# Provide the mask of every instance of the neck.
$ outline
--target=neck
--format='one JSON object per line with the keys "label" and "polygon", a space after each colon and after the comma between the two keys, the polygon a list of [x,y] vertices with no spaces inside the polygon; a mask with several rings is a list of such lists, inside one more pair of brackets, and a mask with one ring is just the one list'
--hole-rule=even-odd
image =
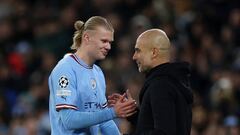
{"label": "neck", "polygon": [[151,68],[153,68],[159,65],[170,62],[169,59],[163,59],[161,60],[157,60],[153,63],[153,67]]}
{"label": "neck", "polygon": [[89,56],[87,51],[84,50],[79,48],[75,54],[89,66],[92,67],[95,62],[95,60],[94,60]]}

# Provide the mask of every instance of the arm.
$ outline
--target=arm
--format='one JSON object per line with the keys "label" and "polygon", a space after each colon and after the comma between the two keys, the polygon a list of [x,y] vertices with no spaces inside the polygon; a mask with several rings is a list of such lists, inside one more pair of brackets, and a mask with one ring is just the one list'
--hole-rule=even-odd
{"label": "arm", "polygon": [[[125,99],[121,102],[124,102],[128,100],[132,100],[135,101],[132,97],[130,92],[129,91],[128,89],[126,92],[127,93],[125,93],[122,95],[117,93],[111,94],[113,95],[108,96],[108,104],[110,107],[115,105],[118,99],[119,100],[121,98]],[[132,113],[134,114],[127,116],[129,117],[126,117],[129,122],[135,126],[136,126],[139,112],[139,108],[136,108],[135,113]]]}
{"label": "arm", "polygon": [[172,135],[176,134],[176,119],[175,108],[174,95],[172,92],[171,84],[166,80],[156,80],[149,86],[150,96],[150,101],[152,108],[152,112],[154,123],[154,129],[148,133],[150,134],[148,135],[160,134],[158,135],[164,134],[168,135]]}
{"label": "arm", "polygon": [[120,133],[117,126],[113,120],[112,120],[105,122],[101,124],[100,125],[101,131],[103,135],[120,135]]}
{"label": "arm", "polygon": [[119,99],[113,108],[108,108],[98,112],[80,112],[76,110],[72,109],[60,109],[59,114],[60,114],[60,118],[65,128],[70,129],[76,129],[83,128],[97,124],[101,123],[105,121],[110,120],[117,117],[126,117],[134,113],[135,107],[136,109],[135,101],[127,101],[123,103],[120,101],[123,99]]}
{"label": "arm", "polygon": [[109,108],[102,111],[96,112],[81,112],[71,109],[61,109],[59,112],[61,120],[65,128],[70,129],[76,129],[88,127],[93,125],[101,123],[108,120],[112,119],[116,117],[116,115],[113,108]]}

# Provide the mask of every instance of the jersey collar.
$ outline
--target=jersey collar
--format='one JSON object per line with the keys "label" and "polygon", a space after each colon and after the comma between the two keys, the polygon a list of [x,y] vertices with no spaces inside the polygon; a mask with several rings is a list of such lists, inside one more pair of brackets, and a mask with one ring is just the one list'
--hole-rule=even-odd
{"label": "jersey collar", "polygon": [[85,68],[90,69],[94,68],[93,67],[88,65],[81,59],[75,54],[72,54],[70,55],[77,63]]}

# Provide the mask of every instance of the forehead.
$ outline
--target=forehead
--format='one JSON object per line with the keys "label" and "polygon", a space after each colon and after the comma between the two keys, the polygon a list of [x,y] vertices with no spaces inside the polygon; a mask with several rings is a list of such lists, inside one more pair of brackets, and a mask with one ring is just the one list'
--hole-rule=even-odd
{"label": "forehead", "polygon": [[98,27],[94,30],[91,30],[91,33],[95,36],[102,38],[109,39],[109,40],[113,40],[113,31],[111,31],[103,27]]}
{"label": "forehead", "polygon": [[142,49],[146,48],[146,40],[143,38],[138,38],[136,41],[135,49],[136,48]]}

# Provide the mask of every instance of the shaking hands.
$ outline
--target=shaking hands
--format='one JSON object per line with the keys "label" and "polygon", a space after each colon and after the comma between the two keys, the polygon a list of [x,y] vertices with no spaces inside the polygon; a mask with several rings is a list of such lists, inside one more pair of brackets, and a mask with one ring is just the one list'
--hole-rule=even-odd
{"label": "shaking hands", "polygon": [[117,117],[124,118],[128,117],[132,115],[137,112],[136,110],[137,106],[136,102],[132,97],[128,89],[123,95],[117,93],[111,94],[113,95],[108,96],[108,105],[109,107],[113,107],[116,113]]}

